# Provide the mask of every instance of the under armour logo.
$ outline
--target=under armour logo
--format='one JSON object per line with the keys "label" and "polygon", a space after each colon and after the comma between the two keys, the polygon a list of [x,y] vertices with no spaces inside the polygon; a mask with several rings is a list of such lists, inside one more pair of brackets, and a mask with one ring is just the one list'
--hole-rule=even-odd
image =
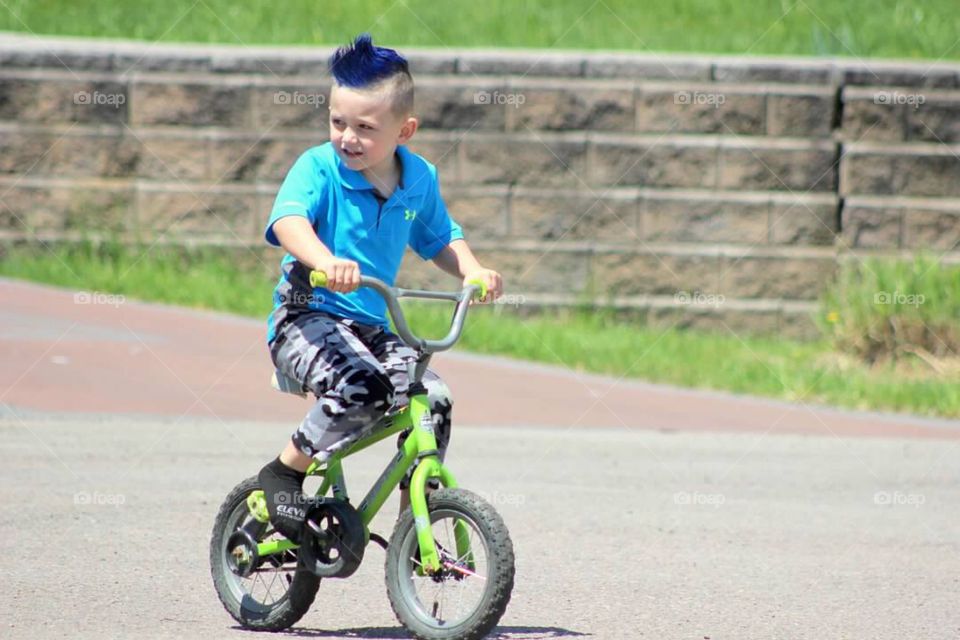
{"label": "under armour logo", "polygon": [[415,219],[417,214],[418,213],[414,210],[409,209],[405,209],[405,213],[404,211],[406,221],[411,221]]}

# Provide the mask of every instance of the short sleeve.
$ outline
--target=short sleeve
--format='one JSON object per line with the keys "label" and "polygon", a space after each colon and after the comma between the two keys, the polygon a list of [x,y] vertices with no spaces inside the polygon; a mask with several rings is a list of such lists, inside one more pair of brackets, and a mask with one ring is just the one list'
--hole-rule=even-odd
{"label": "short sleeve", "polygon": [[281,218],[289,216],[301,216],[307,218],[315,228],[327,186],[327,178],[320,168],[312,153],[308,151],[301,155],[288,172],[277,194],[269,219],[265,228],[265,239],[270,245],[279,246],[279,242],[273,230],[274,223]]}
{"label": "short sleeve", "polygon": [[439,186],[436,176],[435,169],[431,167],[430,171],[432,180],[432,185],[427,191],[422,210],[418,212],[411,228],[409,245],[423,260],[429,260],[433,258],[446,246],[454,240],[464,238],[462,228],[449,215],[447,209],[439,191]]}

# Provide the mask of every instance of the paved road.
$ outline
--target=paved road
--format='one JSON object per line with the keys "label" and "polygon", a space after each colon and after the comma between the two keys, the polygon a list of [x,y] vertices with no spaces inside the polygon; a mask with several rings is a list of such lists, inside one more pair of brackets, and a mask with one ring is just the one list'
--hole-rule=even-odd
{"label": "paved road", "polygon": [[[635,383],[450,353],[436,362],[457,396],[456,431],[450,462],[463,484],[486,493],[505,517],[516,542],[518,575],[514,597],[498,631],[503,638],[955,638],[960,636],[960,465],[960,423],[848,412]],[[0,500],[0,549],[4,558],[0,594],[0,638],[101,637],[249,638],[219,606],[208,574],[207,537],[220,501],[235,483],[254,472],[279,449],[307,405],[267,389],[261,323],[123,301],[92,304],[64,291],[0,280]],[[372,547],[365,563],[350,581],[326,581],[297,633],[311,638],[403,638],[384,593],[382,552]],[[358,495],[386,462],[391,446],[383,443],[347,468]],[[388,534],[397,505],[390,503],[373,528]]]}
{"label": "paved road", "polygon": [[[465,485],[486,491],[507,520],[517,547],[518,585],[499,632],[503,638],[892,638],[956,638],[960,633],[960,548],[960,472],[953,443],[918,440],[741,434],[672,434],[626,429],[464,428],[458,431],[450,462]],[[208,575],[207,540],[218,503],[236,481],[254,472],[276,449],[289,429],[287,424],[224,422],[201,419],[171,420],[7,419],[0,421],[0,498],[5,506],[0,521],[4,573],[0,589],[0,638],[116,637],[247,638],[219,606]],[[362,568],[348,581],[326,581],[298,631],[306,637],[405,638],[392,616],[383,587],[383,552],[372,547]],[[357,494],[387,459],[390,445],[381,445],[347,469]],[[396,508],[391,502],[373,528],[387,534]]]}

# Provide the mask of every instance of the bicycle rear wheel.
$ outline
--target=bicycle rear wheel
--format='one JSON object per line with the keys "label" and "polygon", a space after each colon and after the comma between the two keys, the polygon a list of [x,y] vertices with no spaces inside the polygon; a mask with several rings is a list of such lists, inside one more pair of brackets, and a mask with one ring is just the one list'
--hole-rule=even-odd
{"label": "bicycle rear wheel", "polygon": [[[227,612],[245,628],[266,631],[280,631],[294,625],[308,610],[314,601],[321,579],[307,570],[298,569],[296,552],[291,551],[262,558],[247,576],[242,576],[230,567],[236,564],[229,542],[232,535],[251,520],[246,501],[251,493],[261,489],[258,478],[254,476],[245,480],[232,490],[222,504],[215,522],[210,543],[211,574],[218,596]],[[262,535],[258,536],[257,542],[282,536],[267,524]]]}
{"label": "bicycle rear wheel", "polygon": [[[408,510],[398,521],[390,540],[386,562],[386,585],[391,605],[400,623],[421,640],[469,640],[483,637],[499,622],[510,599],[515,573],[513,547],[505,524],[494,508],[477,495],[462,489],[440,489],[427,497],[432,530],[443,567],[437,575],[421,575],[417,537],[412,511]],[[469,553],[459,553],[464,538],[469,541]],[[461,545],[457,541],[459,528]]]}

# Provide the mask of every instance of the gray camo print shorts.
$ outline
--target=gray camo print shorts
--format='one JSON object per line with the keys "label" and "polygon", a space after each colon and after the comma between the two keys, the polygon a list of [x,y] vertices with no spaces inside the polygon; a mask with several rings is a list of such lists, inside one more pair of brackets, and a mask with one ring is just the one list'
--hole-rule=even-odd
{"label": "gray camo print shorts", "polygon": [[[318,311],[311,311],[282,318],[269,349],[276,369],[298,381],[318,398],[292,437],[295,446],[303,453],[323,462],[333,453],[376,430],[386,414],[407,404],[409,383],[408,364],[416,360],[416,352],[395,335],[378,326],[364,324]],[[427,389],[441,460],[450,439],[452,403],[448,388],[434,372],[428,369],[422,381]],[[409,474],[402,486],[409,482]]]}

